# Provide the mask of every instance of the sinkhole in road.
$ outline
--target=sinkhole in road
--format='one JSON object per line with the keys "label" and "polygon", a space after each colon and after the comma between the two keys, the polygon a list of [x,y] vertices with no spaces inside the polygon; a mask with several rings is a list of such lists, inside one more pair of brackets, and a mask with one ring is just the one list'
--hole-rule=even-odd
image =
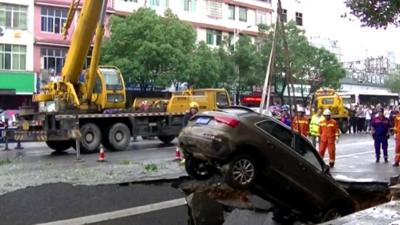
{"label": "sinkhole in road", "polygon": [[[309,224],[309,222],[300,220],[298,216],[292,215],[291,211],[277,211],[275,206],[269,202],[247,191],[240,191],[234,190],[222,182],[217,178],[211,178],[210,180],[204,181],[198,181],[185,179],[178,182],[178,187],[185,193],[188,204],[189,212],[188,217],[194,222],[189,224],[219,225],[254,224]],[[379,182],[338,182],[350,195],[355,205],[355,212],[379,205],[388,202],[394,197],[392,192],[390,191],[389,186],[400,183],[398,179],[392,179],[389,183]]]}

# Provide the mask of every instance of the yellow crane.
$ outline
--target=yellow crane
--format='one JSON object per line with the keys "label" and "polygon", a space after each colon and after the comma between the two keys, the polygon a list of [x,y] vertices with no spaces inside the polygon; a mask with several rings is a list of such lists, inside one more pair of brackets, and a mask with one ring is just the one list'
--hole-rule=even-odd
{"label": "yellow crane", "polygon": [[[101,44],[104,33],[104,22],[106,14],[107,0],[85,0],[81,10],[76,27],[71,40],[71,44],[61,73],[61,81],[49,82],[43,89],[41,93],[33,96],[34,102],[51,102],[55,104],[56,112],[64,112],[73,110],[77,110],[81,112],[97,112],[108,109],[124,108],[126,99],[124,81],[120,72],[117,68],[108,66],[104,67],[99,67],[100,53]],[[66,38],[68,31],[79,6],[80,0],[73,0],[63,30],[63,37]],[[94,33],[94,42],[89,69],[84,76],[86,80],[82,83],[79,82]]]}
{"label": "yellow crane", "polygon": [[[125,150],[129,145],[131,137],[142,136],[142,137],[155,136],[164,143],[169,143],[177,136],[182,128],[184,115],[191,101],[199,101],[200,110],[211,110],[220,106],[230,106],[229,94],[223,89],[201,89],[189,94],[175,94],[169,99],[160,99],[158,105],[161,110],[153,111],[135,111],[130,106],[126,108],[126,95],[125,84],[121,73],[118,68],[111,66],[99,66],[100,48],[105,28],[104,24],[107,7],[107,0],[85,0],[82,5],[79,0],[73,0],[63,30],[63,36],[67,37],[74,15],[80,10],[79,18],[72,36],[70,45],[61,74],[61,81],[52,81],[43,87],[41,93],[33,96],[34,101],[39,103],[40,112],[34,113],[31,108],[21,113],[21,121],[22,125],[18,131],[6,133],[9,138],[24,141],[46,141],[48,147],[56,151],[61,152],[75,146],[76,132],[71,132],[75,127],[76,122],[78,122],[81,135],[80,139],[80,148],[83,153],[96,152],[101,144],[109,150]],[[87,71],[83,73],[84,63],[93,40],[93,46],[90,65]],[[84,76],[83,82],[80,76]]]}

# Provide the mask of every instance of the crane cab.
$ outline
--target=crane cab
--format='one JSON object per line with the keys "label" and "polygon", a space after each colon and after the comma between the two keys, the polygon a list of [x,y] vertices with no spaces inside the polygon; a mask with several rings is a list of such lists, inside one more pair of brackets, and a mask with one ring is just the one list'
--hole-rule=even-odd
{"label": "crane cab", "polygon": [[102,110],[109,109],[121,109],[125,107],[126,95],[125,90],[125,86],[123,78],[121,73],[119,69],[115,67],[109,66],[100,66],[97,71],[93,93],[91,101],[96,105]]}

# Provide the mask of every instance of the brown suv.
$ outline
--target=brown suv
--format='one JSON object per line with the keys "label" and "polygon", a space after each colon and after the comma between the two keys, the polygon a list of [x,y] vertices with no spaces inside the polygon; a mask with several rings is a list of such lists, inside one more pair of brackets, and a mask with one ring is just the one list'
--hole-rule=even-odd
{"label": "brown suv", "polygon": [[326,220],[353,212],[354,208],[352,200],[347,192],[334,181],[329,172],[329,168],[323,161],[315,149],[306,138],[292,132],[290,128],[273,118],[255,112],[250,109],[242,107],[230,107],[230,108],[206,112],[198,114],[191,119],[187,127],[183,129],[179,137],[179,145],[186,157],[185,167],[189,175],[196,179],[207,179],[215,173],[220,173],[229,185],[238,189],[247,189],[285,209],[289,209],[303,218],[317,222]]}

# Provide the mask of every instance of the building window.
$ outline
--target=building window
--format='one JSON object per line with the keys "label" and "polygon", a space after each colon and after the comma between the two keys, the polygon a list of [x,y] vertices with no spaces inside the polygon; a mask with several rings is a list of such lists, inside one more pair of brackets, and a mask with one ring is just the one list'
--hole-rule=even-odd
{"label": "building window", "polygon": [[222,17],[222,2],[214,0],[207,0],[206,4],[207,14],[208,17],[216,19],[221,19]]}
{"label": "building window", "polygon": [[27,7],[25,6],[14,5],[8,4],[0,4],[0,26],[5,26],[3,27],[14,29],[27,30]]}
{"label": "building window", "polygon": [[0,45],[0,69],[3,70],[26,70],[26,46],[21,45],[1,44]]}
{"label": "building window", "polygon": [[64,60],[67,50],[68,49],[60,48],[41,48],[41,52],[42,68],[48,70],[54,70],[55,75],[59,75],[61,72],[62,68],[64,64]]}
{"label": "building window", "polygon": [[137,0],[123,0],[126,2],[133,2],[137,3],[139,1]]}
{"label": "building window", "polygon": [[303,14],[301,13],[296,12],[295,16],[296,14],[296,25],[302,26],[303,24]]}
{"label": "building window", "polygon": [[247,22],[247,8],[239,7],[239,20],[243,22]]}
{"label": "building window", "polygon": [[150,0],[150,5],[153,6],[160,6],[160,0]]}
{"label": "building window", "polygon": [[267,16],[266,12],[262,12],[258,11],[256,13],[256,25],[261,24],[267,24]]}
{"label": "building window", "polygon": [[46,7],[42,7],[41,10],[41,31],[45,32],[56,33],[58,33],[57,34],[62,32],[62,28],[66,20],[67,14],[67,9],[62,8]]}
{"label": "building window", "polygon": [[207,29],[206,36],[206,43],[209,45],[217,45],[217,46],[221,45],[222,41],[222,32],[217,30]]}
{"label": "building window", "polygon": [[287,22],[287,10],[286,9],[282,9],[282,13],[281,17],[282,15],[282,20],[283,22]]}
{"label": "building window", "polygon": [[184,11],[193,12],[197,11],[196,10],[196,0],[183,0],[183,2],[184,6],[183,4]]}
{"label": "building window", "polygon": [[228,18],[232,20],[235,20],[235,6],[233,5],[228,5],[229,13],[229,17]]}

